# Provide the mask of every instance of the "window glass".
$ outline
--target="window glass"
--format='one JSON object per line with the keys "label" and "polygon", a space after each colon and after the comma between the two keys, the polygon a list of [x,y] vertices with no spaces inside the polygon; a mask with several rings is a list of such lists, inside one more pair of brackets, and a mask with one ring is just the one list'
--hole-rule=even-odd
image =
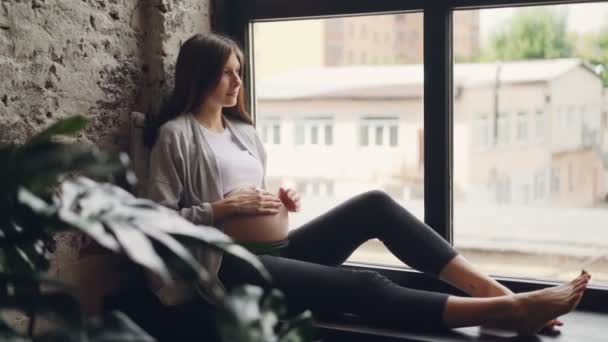
{"label": "window glass", "polygon": [[[290,229],[294,229],[355,195],[374,189],[385,191],[420,219],[424,221],[423,94],[423,17],[421,13],[343,17],[326,19],[262,22],[253,24],[254,79],[257,127],[268,149],[267,173],[268,183],[296,188],[302,196],[302,212],[289,214]],[[360,247],[350,260],[361,262],[404,266],[391,255],[380,241],[372,240]],[[262,117],[275,117],[282,133],[275,141],[275,125],[265,130]]]}
{"label": "window glass", "polygon": [[[570,279],[584,268],[593,273],[592,282],[608,283],[608,140],[605,120],[608,55],[608,2],[459,11],[454,12],[454,90],[454,134],[453,138],[454,242],[462,254],[489,274],[559,281]],[[478,30],[464,23],[476,21]]]}

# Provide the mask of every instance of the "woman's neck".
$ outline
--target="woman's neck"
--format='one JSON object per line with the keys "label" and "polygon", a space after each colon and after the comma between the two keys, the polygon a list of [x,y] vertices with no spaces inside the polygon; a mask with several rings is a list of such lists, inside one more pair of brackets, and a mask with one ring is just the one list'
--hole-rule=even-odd
{"label": "woman's neck", "polygon": [[197,121],[201,124],[206,128],[213,131],[221,132],[224,130],[224,126],[222,118],[222,106],[215,106],[207,105],[203,104],[199,110],[193,113]]}

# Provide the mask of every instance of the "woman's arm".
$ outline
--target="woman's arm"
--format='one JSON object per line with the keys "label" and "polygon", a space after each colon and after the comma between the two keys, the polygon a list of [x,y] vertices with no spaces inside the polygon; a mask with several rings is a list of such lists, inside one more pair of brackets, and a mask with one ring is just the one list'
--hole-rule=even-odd
{"label": "woman's arm", "polygon": [[211,208],[215,222],[220,221],[226,218],[234,215],[238,210],[238,208],[236,208],[230,203],[225,199],[224,199],[211,203]]}
{"label": "woman's arm", "polygon": [[[150,154],[149,174],[147,188],[147,193],[146,197],[164,206],[174,210],[186,219],[195,224],[213,225],[216,219],[212,203],[206,202],[198,206],[183,208],[179,205],[183,190],[182,176],[183,164],[182,158],[186,155],[186,151],[183,151],[178,142],[178,134],[165,126],[160,130],[158,139]],[[223,209],[217,214],[224,215]]]}

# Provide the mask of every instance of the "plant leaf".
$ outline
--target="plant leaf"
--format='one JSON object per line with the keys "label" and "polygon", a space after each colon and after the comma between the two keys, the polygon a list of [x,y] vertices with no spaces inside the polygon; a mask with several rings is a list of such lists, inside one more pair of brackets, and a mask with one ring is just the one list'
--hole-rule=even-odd
{"label": "plant leaf", "polygon": [[26,146],[32,146],[44,142],[48,141],[52,137],[58,135],[73,135],[79,132],[86,127],[87,121],[86,117],[79,115],[74,116],[62,119],[53,124],[30,139]]}
{"label": "plant leaf", "polygon": [[131,320],[124,314],[116,311],[109,314],[105,314],[101,319],[93,319],[87,322],[87,332],[91,341],[100,342],[153,342],[156,340],[153,338]]}
{"label": "plant leaf", "polygon": [[31,342],[31,339],[28,338],[22,335],[16,331],[1,318],[0,319],[0,339],[1,341],[10,342]]}
{"label": "plant leaf", "polygon": [[93,146],[80,144],[68,144],[48,141],[31,146],[19,148],[16,162],[17,176],[20,184],[36,193],[40,193],[57,183],[60,176],[70,172],[78,172],[91,176],[98,176],[105,177],[124,168],[123,163],[117,158],[99,150]]}
{"label": "plant leaf", "polygon": [[312,315],[310,311],[304,311],[304,312],[288,321],[284,322],[280,330],[279,335],[279,342],[303,342],[312,341],[315,336],[315,332],[313,323],[313,319]]}
{"label": "plant leaf", "polygon": [[277,290],[273,290],[264,297],[262,289],[256,286],[246,285],[236,288],[225,296],[218,314],[218,327],[223,341],[276,342],[300,342],[311,341],[314,336],[314,332],[312,328],[312,317],[309,311],[304,312],[292,320],[280,323],[279,318],[284,312],[285,307],[283,294]]}
{"label": "plant leaf", "polygon": [[169,271],[163,261],[156,252],[150,240],[141,230],[135,229],[116,220],[105,220],[105,226],[112,232],[125,254],[134,262],[145,267],[160,276],[166,281],[170,281]]}
{"label": "plant leaf", "polygon": [[[178,241],[186,239],[191,247],[203,246],[225,251],[244,259],[268,278],[271,278],[257,257],[242,247],[234,244],[231,239],[215,228],[195,225],[180,216],[174,211],[148,200],[137,199],[123,189],[107,183],[99,183],[83,177],[73,180],[65,181],[62,185],[62,195],[57,198],[61,218],[75,226],[96,240],[101,237],[105,240],[100,242],[103,246],[110,245],[110,250],[116,250],[115,246],[111,246],[113,237],[106,237],[124,228],[140,231],[170,251],[172,255],[178,257],[197,274],[202,282],[208,281],[207,275],[187,249],[183,248]],[[126,254],[133,259],[139,251],[135,248]],[[127,243],[123,241],[122,246],[125,250],[132,247]],[[105,229],[101,228],[93,222],[103,222]],[[144,266],[149,266],[142,264],[143,260],[134,260]],[[90,227],[94,227],[94,234],[92,234]],[[160,272],[160,268],[155,267],[155,271]],[[180,274],[187,277],[189,274]]]}
{"label": "plant leaf", "polygon": [[[192,273],[192,276],[186,278],[188,279],[199,280],[204,283],[208,283],[210,279],[209,273],[204,268],[200,266],[198,262],[186,247],[181,244],[180,242],[170,235],[144,225],[140,225],[139,229],[146,232],[149,237],[163,246],[174,256],[181,260]],[[181,275],[189,273],[186,270]]]}

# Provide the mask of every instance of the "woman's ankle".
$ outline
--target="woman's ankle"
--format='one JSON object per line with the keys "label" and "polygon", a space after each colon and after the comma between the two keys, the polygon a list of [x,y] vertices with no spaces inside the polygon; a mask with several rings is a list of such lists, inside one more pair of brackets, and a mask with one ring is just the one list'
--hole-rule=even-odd
{"label": "woman's ankle", "polygon": [[513,295],[514,293],[508,288],[494,280],[493,280],[487,284],[483,290],[483,297],[493,297],[504,296]]}

